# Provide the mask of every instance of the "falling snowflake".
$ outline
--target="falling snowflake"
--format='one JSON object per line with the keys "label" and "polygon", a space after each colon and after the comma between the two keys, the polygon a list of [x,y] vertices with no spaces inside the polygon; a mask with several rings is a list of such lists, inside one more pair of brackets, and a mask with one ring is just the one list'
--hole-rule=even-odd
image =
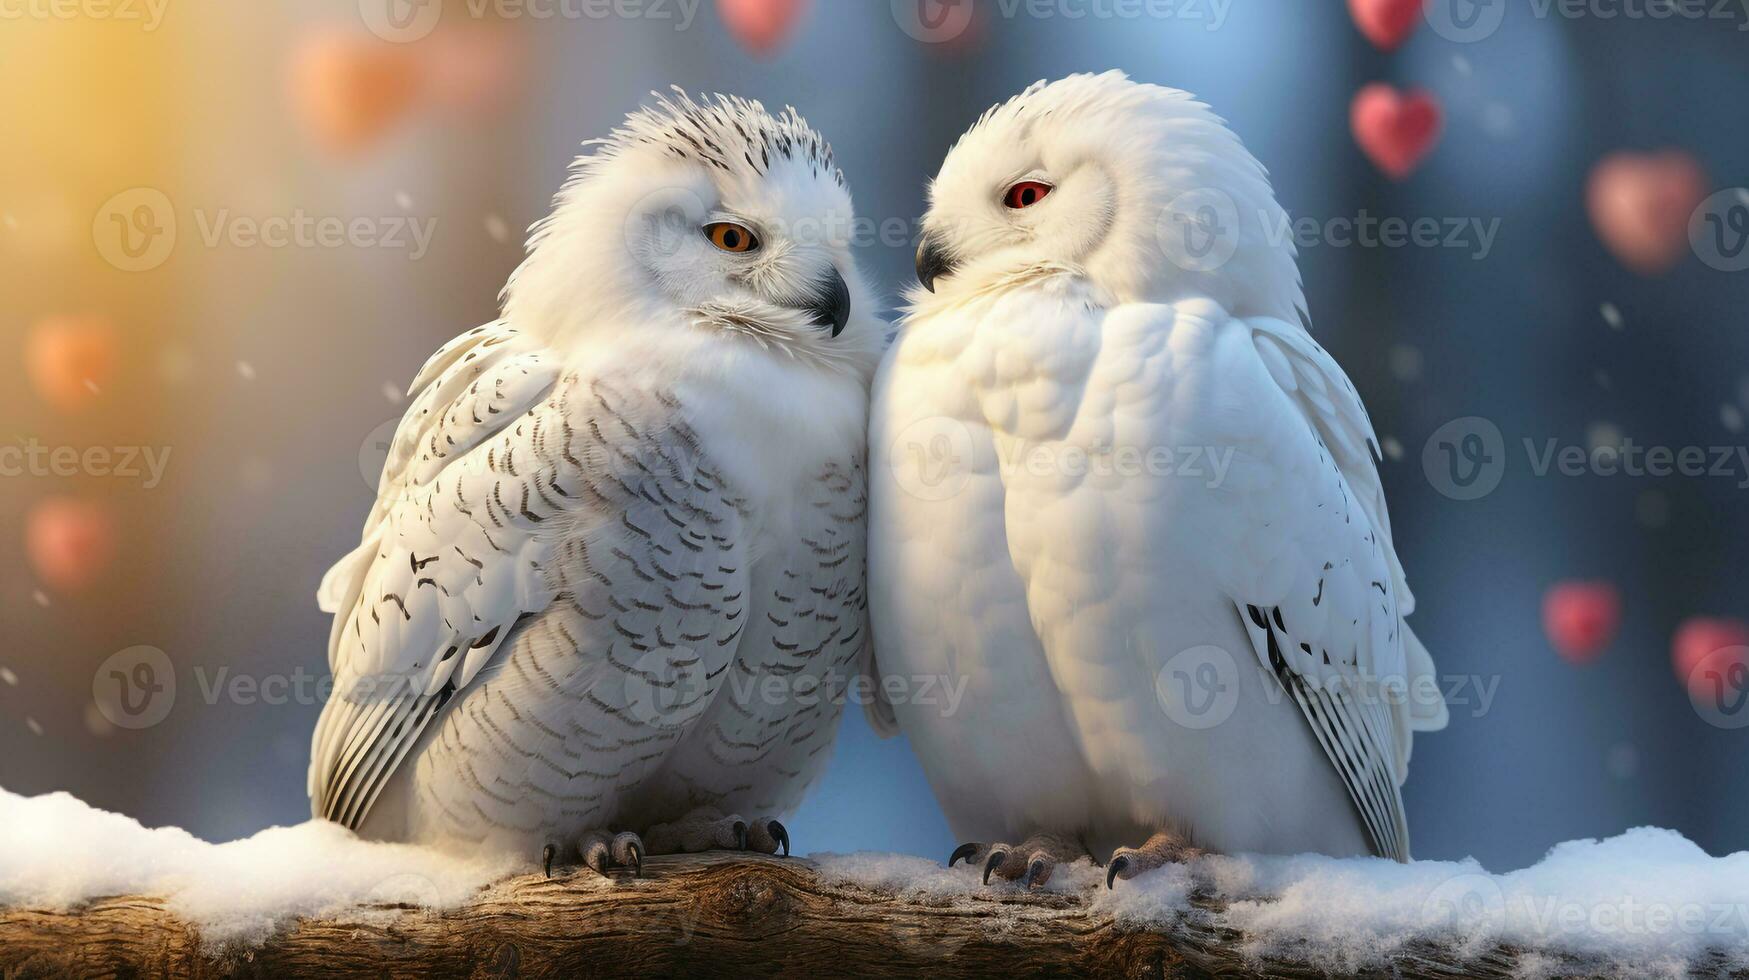
{"label": "falling snowflake", "polygon": [[17,676],[10,668],[0,668],[0,681],[9,686],[17,686],[18,682]]}
{"label": "falling snowflake", "polygon": [[39,736],[44,735],[44,730],[41,724],[33,717],[26,717],[26,726],[34,735]]}
{"label": "falling snowflake", "polygon": [[1600,313],[1605,322],[1611,329],[1619,332],[1624,329],[1624,321],[1621,313],[1617,306],[1610,302],[1604,302],[1600,307]]}
{"label": "falling snowflake", "polygon": [[1734,433],[1742,432],[1744,425],[1744,416],[1742,410],[1734,405],[1728,403],[1721,406],[1720,413],[1721,422],[1727,431]]}
{"label": "falling snowflake", "polygon": [[484,218],[485,230],[492,239],[501,244],[509,241],[510,229],[504,219],[495,213],[490,213]]}
{"label": "falling snowflake", "polygon": [[403,210],[410,210],[413,204],[411,196],[404,190],[397,190],[395,194],[395,203]]}
{"label": "falling snowflake", "polygon": [[1392,347],[1389,354],[1390,369],[1394,377],[1403,382],[1412,382],[1419,379],[1422,373],[1423,357],[1418,348],[1404,344],[1397,344]]}
{"label": "falling snowflake", "polygon": [[1403,453],[1403,445],[1394,437],[1387,436],[1382,439],[1381,446],[1384,456],[1392,462],[1401,460]]}
{"label": "falling snowflake", "polygon": [[404,399],[404,393],[396,384],[390,381],[385,381],[381,387],[381,391],[387,401],[393,405],[400,405]]}
{"label": "falling snowflake", "polygon": [[1482,125],[1485,132],[1495,138],[1508,138],[1514,134],[1515,124],[1513,112],[1509,106],[1499,103],[1494,103],[1485,107],[1482,118]]}
{"label": "falling snowflake", "polygon": [[236,369],[240,377],[246,381],[253,381],[256,377],[256,371],[253,365],[249,361],[240,360],[236,362]]}
{"label": "falling snowflake", "polygon": [[1619,427],[1611,423],[1603,421],[1598,421],[1591,424],[1587,429],[1587,443],[1592,452],[1605,448],[1620,449],[1624,442],[1624,436]]}
{"label": "falling snowflake", "polygon": [[1606,758],[1606,768],[1613,777],[1619,780],[1631,779],[1637,773],[1639,762],[1637,749],[1630,743],[1622,742],[1609,747]]}
{"label": "falling snowflake", "polygon": [[96,736],[107,736],[113,734],[115,727],[95,703],[89,703],[85,706],[84,715],[84,721],[87,731]]}
{"label": "falling snowflake", "polygon": [[177,346],[165,347],[160,353],[158,360],[158,371],[160,379],[166,384],[177,385],[186,381],[193,375],[195,367],[194,358],[187,349]]}
{"label": "falling snowflake", "polygon": [[1636,500],[1636,516],[1641,525],[1649,529],[1660,529],[1668,523],[1670,516],[1670,505],[1666,493],[1655,489],[1649,489],[1642,492]]}

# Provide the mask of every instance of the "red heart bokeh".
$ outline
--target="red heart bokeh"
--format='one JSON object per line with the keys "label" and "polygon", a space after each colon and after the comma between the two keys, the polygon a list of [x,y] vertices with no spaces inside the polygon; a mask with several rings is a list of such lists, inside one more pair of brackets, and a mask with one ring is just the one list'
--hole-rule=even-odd
{"label": "red heart bokeh", "polygon": [[313,139],[326,150],[341,154],[354,154],[374,144],[414,108],[422,74],[417,51],[410,46],[342,31],[317,31],[302,39],[292,54],[289,79],[291,106]]}
{"label": "red heart bokeh", "polygon": [[1608,155],[1593,168],[1587,184],[1587,205],[1593,225],[1602,241],[1625,266],[1643,275],[1657,275],[1674,266],[1688,248],[1688,224],[1692,214],[1707,196],[1708,179],[1699,164],[1688,154],[1679,150],[1667,150],[1653,154],[1619,152]]}
{"label": "red heart bokeh", "polygon": [[1437,100],[1429,93],[1419,90],[1401,93],[1386,83],[1372,83],[1358,92],[1351,105],[1351,126],[1356,142],[1374,164],[1393,179],[1402,180],[1412,172],[1436,144],[1441,128],[1442,114]]}
{"label": "red heart bokeh", "polygon": [[1414,30],[1421,15],[1425,0],[1349,0],[1348,4],[1351,15],[1358,28],[1379,50],[1390,51],[1400,46]]}
{"label": "red heart bokeh", "polygon": [[1621,602],[1618,590],[1610,583],[1570,581],[1556,584],[1545,593],[1542,609],[1544,631],[1560,657],[1572,663],[1583,664],[1594,661],[1614,639],[1621,617]]}
{"label": "red heart bokeh", "polygon": [[1697,703],[1714,703],[1729,685],[1733,664],[1749,664],[1749,625],[1737,619],[1714,617],[1695,617],[1684,621],[1679,627],[1672,640],[1672,662],[1679,679]]}
{"label": "red heart bokeh", "polygon": [[106,319],[93,316],[57,316],[43,319],[33,327],[26,342],[25,365],[33,387],[46,402],[63,411],[76,411],[91,404],[107,385],[114,371],[116,338],[114,329]]}
{"label": "red heart bokeh", "polygon": [[788,34],[807,5],[807,0],[717,0],[718,12],[731,33],[751,52],[762,57],[771,54]]}
{"label": "red heart bokeh", "polygon": [[52,497],[39,502],[30,510],[26,523],[26,549],[32,568],[39,580],[55,590],[68,593],[81,591],[93,585],[109,567],[115,555],[114,522],[107,507],[95,502],[62,497]]}

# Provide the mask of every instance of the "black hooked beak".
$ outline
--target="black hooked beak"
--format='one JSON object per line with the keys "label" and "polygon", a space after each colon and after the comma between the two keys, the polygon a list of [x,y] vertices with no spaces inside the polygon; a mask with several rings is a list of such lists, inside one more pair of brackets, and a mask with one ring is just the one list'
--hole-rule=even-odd
{"label": "black hooked beak", "polygon": [[920,242],[916,255],[916,271],[919,281],[926,290],[933,292],[936,278],[951,274],[958,263],[940,242],[926,232]]}
{"label": "black hooked beak", "polygon": [[844,328],[850,315],[851,299],[847,284],[836,268],[832,268],[827,275],[818,283],[814,294],[804,307],[811,315],[813,323],[822,327],[830,327],[832,337],[837,338]]}

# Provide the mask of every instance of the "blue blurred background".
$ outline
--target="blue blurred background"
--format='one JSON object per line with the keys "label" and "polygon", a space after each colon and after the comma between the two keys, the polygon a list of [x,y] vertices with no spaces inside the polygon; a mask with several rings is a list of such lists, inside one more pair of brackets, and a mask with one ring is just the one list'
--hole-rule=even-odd
{"label": "blue blurred background", "polygon": [[[1721,190],[1749,183],[1749,11],[1718,18],[1603,16],[1626,6],[1598,0],[1577,17],[1505,0],[1498,29],[1472,41],[1423,23],[1397,52],[1377,51],[1336,0],[1178,0],[1172,3],[964,0],[976,15],[961,35],[921,41],[905,30],[907,2],[815,0],[763,54],[736,39],[715,3],[451,2],[430,35],[411,40],[384,29],[377,0],[233,4],[217,0],[139,0],[138,14],[28,15],[0,22],[0,106],[10,149],[0,157],[0,351],[19,351],[44,323],[98,323],[114,364],[75,409],[37,395],[24,358],[0,358],[0,438],[59,446],[151,446],[170,452],[161,482],[97,473],[0,477],[0,787],[28,794],[64,789],[104,808],[222,840],[307,817],[304,776],[316,698],[277,704],[206,692],[219,676],[320,675],[328,626],[312,599],[322,570],[356,542],[401,389],[438,343],[495,315],[495,295],[578,149],[659,88],[731,92],[797,108],[831,140],[864,217],[912,222],[944,151],[978,113],[1037,79],[1106,68],[1194,92],[1216,108],[1271,171],[1282,203],[1296,219],[1431,218],[1498,225],[1487,248],[1473,232],[1455,247],[1368,246],[1320,236],[1301,251],[1315,334],[1352,375],[1389,450],[1382,468],[1400,551],[1421,604],[1412,622],[1461,696],[1448,731],[1418,738],[1406,795],[1417,857],[1476,856],[1494,870],[1527,865],[1555,842],[1651,824],[1675,828],[1716,854],[1749,848],[1749,732],[1693,706],[1671,664],[1671,633],[1689,615],[1746,615],[1744,472],[1687,478],[1536,474],[1522,444],[1741,445],[1749,273],[1723,271],[1688,253],[1659,276],[1628,270],[1600,240],[1586,211],[1587,174],[1608,153],[1681,147]],[[829,775],[790,824],[801,851],[883,849],[945,858],[954,843],[904,742],[878,740],[851,710]],[[1380,175],[1349,135],[1350,98],[1374,80],[1431,91],[1445,107],[1444,136],[1417,172],[1401,183]],[[86,583],[55,585],[25,546],[32,508],[58,495],[93,503],[112,516],[114,560]],[[1544,591],[1564,578],[1613,581],[1624,599],[1620,634],[1593,664],[1573,665],[1554,653],[1540,622]],[[179,682],[173,711],[148,729],[118,728],[93,702],[93,676],[112,653],[143,644],[165,651]],[[262,244],[209,233],[216,222],[299,215],[432,222],[429,246]],[[1429,438],[1447,422],[1475,415],[1499,428],[1508,461],[1498,488],[1477,500],[1448,497],[1422,463]],[[105,209],[115,193],[143,186],[171,201],[178,227],[169,257],[137,272],[104,241]],[[906,240],[868,243],[859,257],[892,301],[914,274]]]}

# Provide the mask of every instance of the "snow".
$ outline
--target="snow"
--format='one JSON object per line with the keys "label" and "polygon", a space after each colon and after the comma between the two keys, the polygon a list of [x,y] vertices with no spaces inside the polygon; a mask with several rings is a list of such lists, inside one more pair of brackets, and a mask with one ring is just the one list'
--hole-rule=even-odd
{"label": "snow", "polygon": [[161,896],[174,913],[197,927],[206,943],[256,945],[303,916],[322,917],[364,905],[406,904],[442,910],[460,905],[487,883],[518,869],[502,860],[452,856],[416,846],[363,841],[341,826],[323,820],[267,829],[247,839],[221,844],[205,842],[178,828],[146,828],[131,818],[98,810],[63,792],[27,798],[0,790],[0,905],[63,910],[104,895]]}
{"label": "snow", "polygon": [[[1471,955],[1505,943],[1525,952],[1517,967],[1526,976],[1571,972],[1570,957],[1589,968],[1633,976],[1684,976],[1690,966],[1719,956],[1728,967],[1749,967],[1749,851],[1714,858],[1674,831],[1642,827],[1611,838],[1558,844],[1536,866],[1494,875],[1472,859],[1399,864],[1381,859],[1339,859],[1320,856],[1213,856],[1143,874],[1109,891],[1089,861],[1056,870],[1049,890],[1084,893],[1091,911],[1134,925],[1165,924],[1187,919],[1242,932],[1241,950],[1251,957],[1291,959],[1340,974],[1383,965],[1415,943],[1426,942]],[[814,857],[826,879],[891,890],[946,904],[967,905],[988,892],[980,884],[980,870],[962,865],[950,871],[922,858],[853,853]],[[1198,890],[1225,901],[1226,910],[1213,914],[1191,907],[1190,898]]]}
{"label": "snow", "polygon": [[[1057,868],[1045,890],[1083,898],[1092,914],[1135,926],[1187,922],[1239,931],[1247,955],[1302,961],[1339,974],[1382,965],[1414,944],[1426,942],[1473,954],[1504,943],[1524,951],[1516,969],[1526,977],[1571,972],[1575,956],[1585,968],[1638,976],[1682,976],[1690,965],[1715,957],[1727,967],[1749,968],[1749,851],[1715,858],[1673,831],[1642,827],[1611,838],[1560,843],[1532,868],[1493,874],[1471,859],[1400,864],[1378,859],[1338,859],[1319,856],[1210,856],[1146,873],[1107,891],[1102,871],[1086,860]],[[337,825],[321,821],[271,828],[243,840],[213,845],[176,828],[147,829],[128,817],[97,810],[62,792],[27,798],[0,789],[0,905],[64,910],[101,896],[132,894],[158,896],[213,944],[256,944],[301,918],[359,914],[358,906],[410,905],[438,910],[459,906],[497,878],[531,869],[531,861],[452,855],[416,846],[363,841]],[[981,869],[963,863],[950,870],[933,858],[865,853],[811,855],[822,880],[891,892],[915,901],[975,911],[997,933],[1021,914],[1023,906],[988,900],[1016,883],[980,884]],[[1223,912],[1191,905],[1197,893],[1225,900]],[[919,934],[918,944],[948,941]]]}

